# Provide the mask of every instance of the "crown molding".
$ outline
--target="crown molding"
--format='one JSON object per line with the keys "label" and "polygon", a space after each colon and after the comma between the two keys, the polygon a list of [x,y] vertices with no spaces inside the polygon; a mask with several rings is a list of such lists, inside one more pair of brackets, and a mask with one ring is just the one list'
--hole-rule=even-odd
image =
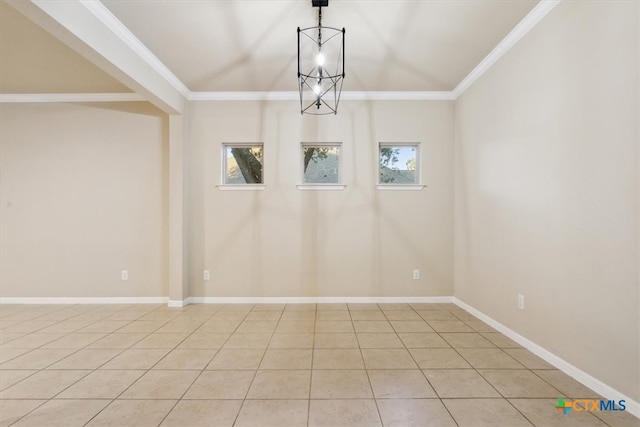
{"label": "crown molding", "polygon": [[185,98],[188,97],[190,90],[177,76],[170,71],[168,67],[149,50],[120,20],[112,14],[106,6],[99,1],[81,0],[79,1],[99,20],[127,45],[170,84],[176,90],[182,94]]}
{"label": "crown molding", "polygon": [[61,103],[106,102],[135,102],[146,101],[146,99],[137,93],[47,93],[41,94],[33,93],[25,94],[0,94],[0,103]]}
{"label": "crown molding", "polygon": [[454,99],[460,96],[470,87],[504,55],[543,18],[561,2],[561,0],[541,0],[513,29],[456,87],[453,91]]}
{"label": "crown molding", "polygon": [[[190,92],[187,98],[190,101],[297,101],[301,98],[298,91],[268,92],[257,92]],[[453,92],[449,91],[425,91],[421,92],[401,91],[379,91],[373,92],[343,91],[339,99],[348,101],[375,100],[397,100],[401,101],[418,100],[454,100],[455,96]]]}

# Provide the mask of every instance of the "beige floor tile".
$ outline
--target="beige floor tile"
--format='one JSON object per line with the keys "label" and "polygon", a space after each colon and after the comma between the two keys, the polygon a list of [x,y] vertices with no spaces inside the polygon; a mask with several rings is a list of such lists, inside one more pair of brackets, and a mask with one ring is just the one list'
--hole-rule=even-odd
{"label": "beige floor tile", "polygon": [[467,369],[462,370],[425,370],[424,372],[428,380],[437,393],[442,398],[475,398],[500,397],[499,393],[475,370]]}
{"label": "beige floor tile", "polygon": [[455,316],[447,311],[429,310],[427,311],[419,311],[417,312],[422,319],[427,321],[436,320],[460,320]]}
{"label": "beige floor tile", "polygon": [[388,321],[400,320],[423,320],[418,313],[412,310],[385,310],[384,315]]}
{"label": "beige floor tile", "polygon": [[529,369],[557,369],[551,365],[528,350],[523,348],[519,349],[513,349],[509,348],[503,350],[519,362]]}
{"label": "beige floor tile", "polygon": [[561,396],[560,392],[541,379],[532,372],[528,370],[478,370],[504,397],[511,398],[556,398]]}
{"label": "beige floor tile", "polygon": [[163,321],[155,321],[137,320],[128,323],[124,326],[116,331],[118,333],[144,333],[148,334],[154,332],[161,327],[167,322]]}
{"label": "beige floor tile", "polygon": [[323,311],[318,311],[316,316],[317,321],[352,321],[350,314],[347,310],[325,310]]}
{"label": "beige floor tile", "polygon": [[122,399],[180,399],[184,393],[192,384],[196,378],[200,375],[200,371],[174,370],[153,370],[147,372],[126,390],[120,397]]}
{"label": "beige floor tile", "polygon": [[27,426],[40,427],[45,426],[49,427],[62,426],[60,427],[73,426],[81,426],[86,423],[110,403],[110,400],[97,400],[83,399],[81,400],[50,400],[13,425],[16,426],[29,427]]}
{"label": "beige floor tile", "polygon": [[146,372],[143,370],[98,370],[92,372],[59,394],[56,398],[71,399],[79,399],[83,398],[98,399],[115,399],[132,384],[142,376]]}
{"label": "beige floor tile", "polygon": [[19,338],[12,340],[5,344],[3,344],[3,348],[15,348],[32,349],[40,347],[58,339],[63,336],[63,334],[47,333],[35,333],[31,334],[24,335]]}
{"label": "beige floor tile", "polygon": [[394,330],[398,333],[423,332],[435,332],[425,321],[421,320],[397,320],[395,321],[391,321],[391,324]]}
{"label": "beige floor tile", "polygon": [[265,354],[261,363],[258,369],[311,369],[312,357],[312,349],[268,349]]}
{"label": "beige floor tile", "polygon": [[86,427],[145,427],[158,426],[176,403],[174,400],[115,400],[87,424]]}
{"label": "beige floor tile", "polygon": [[495,345],[500,348],[521,348],[521,346],[514,341],[502,334],[497,332],[484,332],[480,334]]}
{"label": "beige floor tile", "polygon": [[600,411],[591,414],[594,415],[612,427],[638,427],[640,424],[640,418],[634,416],[627,410],[622,412],[616,411]]}
{"label": "beige floor tile", "polygon": [[350,312],[351,320],[356,321],[385,321],[387,320],[382,311],[376,310],[351,310]]}
{"label": "beige floor tile", "polygon": [[232,427],[242,404],[242,400],[180,400],[161,424],[162,427]]}
{"label": "beige floor tile", "polygon": [[534,373],[540,377],[562,393],[561,397],[576,399],[577,398],[586,398],[599,399],[603,398],[599,394],[575,380],[566,374],[558,370],[535,370]]}
{"label": "beige floor tile", "polygon": [[457,320],[429,320],[427,323],[437,332],[441,333],[452,332],[476,332],[467,325],[463,321]]}
{"label": "beige floor tile", "polygon": [[61,337],[43,346],[43,348],[61,348],[80,349],[85,347],[93,343],[106,336],[106,334],[102,333],[72,333]]}
{"label": "beige floor tile", "polygon": [[265,350],[250,349],[245,350],[235,349],[221,349],[212,360],[206,368],[208,370],[257,370],[260,363],[265,352]]}
{"label": "beige floor tile", "polygon": [[[314,319],[310,319],[290,320],[285,318],[285,313],[282,318],[279,322],[276,328],[275,333],[314,333],[315,329],[315,323],[316,323]],[[296,313],[304,314],[309,312],[291,312]]]}
{"label": "beige floor tile", "polygon": [[385,320],[381,321],[369,320],[356,320],[352,323],[357,333],[393,333],[395,332],[390,323]]}
{"label": "beige floor tile", "polygon": [[[0,347],[0,364],[7,362],[31,351],[31,349],[17,349]],[[3,369],[8,369],[10,368],[0,367]],[[20,369],[22,368],[17,368]]]}
{"label": "beige floor tile", "polygon": [[404,345],[396,333],[358,333],[357,337],[360,348],[404,348]]}
{"label": "beige floor tile", "polygon": [[348,311],[348,307],[346,303],[321,303],[317,304],[317,310],[318,312],[325,311]]}
{"label": "beige floor tile", "polygon": [[285,305],[285,312],[288,311],[315,311],[317,307],[317,304],[313,303],[290,303]]}
{"label": "beige floor tile", "polygon": [[7,427],[13,424],[24,416],[46,402],[46,400],[31,400],[21,399],[19,400],[0,400],[0,427]]}
{"label": "beige floor tile", "polygon": [[273,335],[268,348],[283,349],[298,349],[313,348],[314,338],[314,334],[310,333],[301,333],[297,334],[293,333],[285,334],[281,333],[277,333]]}
{"label": "beige floor tile", "polygon": [[566,415],[560,410],[553,410],[557,404],[558,399],[510,399],[511,404],[514,406],[536,426],[553,427],[605,427],[606,424],[589,412],[579,412],[571,411]]}
{"label": "beige floor tile", "polygon": [[364,359],[365,365],[367,369],[418,369],[416,363],[409,352],[405,349],[362,349],[362,354]]}
{"label": "beige floor tile", "polygon": [[411,311],[413,310],[410,304],[406,303],[380,303],[378,305],[381,310],[385,312],[390,311],[397,311],[402,310],[407,311]]}
{"label": "beige floor tile", "polygon": [[377,401],[378,407],[384,426],[407,427],[421,427],[425,426],[456,427],[455,422],[440,400],[436,399],[382,399]]}
{"label": "beige floor tile", "polygon": [[187,370],[203,370],[213,358],[217,352],[217,350],[185,349],[174,349],[169,353],[152,368],[155,369],[164,369]]}
{"label": "beige floor tile", "polygon": [[175,320],[171,321],[162,326],[153,333],[185,333],[190,334],[194,332],[202,326],[205,320],[197,319],[186,319],[181,321]]}
{"label": "beige floor tile", "polygon": [[240,324],[236,330],[234,334],[251,333],[267,333],[271,334],[275,331],[278,321],[276,320],[249,321],[245,321]]}
{"label": "beige floor tile", "polygon": [[308,408],[309,404],[308,400],[246,400],[241,407],[239,414],[234,427],[303,427],[307,426],[308,412]]}
{"label": "beige floor tile", "polygon": [[47,370],[38,372],[0,392],[0,399],[49,399],[79,380],[91,371],[79,370],[75,371],[71,370]]}
{"label": "beige floor tile", "polygon": [[382,425],[374,399],[349,399],[347,400],[311,400],[309,411],[309,427],[365,427],[382,426]]}
{"label": "beige floor tile", "polygon": [[233,333],[238,327],[242,323],[242,318],[238,319],[218,319],[212,318],[205,322],[200,328],[195,331],[198,333]]}
{"label": "beige floor tile", "polygon": [[503,399],[447,399],[442,401],[450,412],[460,427],[532,427],[531,423],[507,401]]}
{"label": "beige floor tile", "polygon": [[298,321],[315,322],[316,318],[316,311],[293,311],[289,310],[284,312],[283,312],[279,322],[289,322]]}
{"label": "beige floor tile", "polygon": [[313,369],[364,369],[364,362],[360,350],[356,349],[313,349]]}
{"label": "beige floor tile", "polygon": [[11,334],[9,333],[5,333],[0,330],[0,345],[3,345],[24,336],[26,334],[20,333]]}
{"label": "beige floor tile", "polygon": [[316,333],[348,333],[354,331],[352,323],[350,320],[343,321],[341,320],[318,320],[316,323],[316,327],[315,329]]}
{"label": "beige floor tile", "polygon": [[35,370],[0,370],[0,391],[10,386],[15,384],[24,379],[37,372],[39,372]]}
{"label": "beige floor tile", "polygon": [[95,348],[118,349],[126,349],[131,347],[144,338],[149,334],[145,333],[137,333],[127,334],[117,333],[108,335],[87,346],[87,348]]}
{"label": "beige floor tile", "polygon": [[333,348],[338,349],[357,349],[359,346],[355,333],[316,333],[314,337],[315,339],[314,344],[314,348],[329,349]]}
{"label": "beige floor tile", "polygon": [[[77,350],[73,349],[33,349],[23,354],[13,358],[1,364],[0,369],[43,369],[62,359]],[[9,352],[13,349],[6,349]],[[23,349],[15,349],[20,351]]]}
{"label": "beige floor tile", "polygon": [[435,333],[398,333],[398,335],[404,344],[408,348],[450,348],[450,345],[446,341],[441,338],[439,334]]}
{"label": "beige floor tile", "polygon": [[471,320],[464,320],[464,322],[474,330],[477,332],[487,333],[496,332],[496,330],[485,323],[479,320],[475,319]]}
{"label": "beige floor tile", "polygon": [[374,303],[349,303],[347,304],[349,311],[353,312],[354,311],[380,311],[378,304]]}
{"label": "beige floor tile", "polygon": [[165,356],[170,350],[166,349],[129,349],[124,351],[108,362],[100,367],[102,369],[149,369]]}
{"label": "beige floor tile", "polygon": [[418,365],[422,369],[458,369],[471,368],[468,362],[463,359],[454,349],[448,348],[435,348],[421,349],[411,349],[409,350]]}
{"label": "beige floor tile", "polygon": [[44,331],[44,329],[53,325],[57,322],[53,321],[46,321],[31,320],[27,321],[21,322],[9,327],[3,328],[4,331],[8,333],[35,333],[37,332],[42,333],[46,333],[49,331]]}
{"label": "beige floor tile", "polygon": [[254,310],[248,314],[244,320],[247,321],[279,321],[282,315],[282,310]]}
{"label": "beige floor tile", "polygon": [[108,362],[122,352],[124,350],[108,349],[81,349],[74,353],[48,367],[48,369],[96,369]]}
{"label": "beige floor tile", "polygon": [[201,374],[185,394],[184,399],[244,399],[255,375],[255,371],[230,371],[206,371]]}
{"label": "beige floor tile", "polygon": [[227,333],[223,334],[194,333],[188,337],[177,346],[177,348],[190,349],[220,349],[231,335]]}
{"label": "beige floor tile", "polygon": [[450,344],[453,348],[496,348],[496,346],[491,342],[478,333],[440,333],[441,337]]}
{"label": "beige floor tile", "polygon": [[477,369],[524,369],[524,366],[500,349],[494,348],[459,348],[457,350],[465,360]]}
{"label": "beige floor tile", "polygon": [[422,371],[417,370],[369,370],[368,373],[372,388],[376,399],[397,398],[433,398],[438,397],[426,379]]}
{"label": "beige floor tile", "polygon": [[247,333],[243,334],[233,334],[222,347],[225,349],[266,349],[269,343],[272,334],[268,333],[254,334],[256,333]]}
{"label": "beige floor tile", "polygon": [[247,395],[247,399],[308,399],[309,397],[311,370],[281,370],[279,371],[258,371],[255,377]]}
{"label": "beige floor tile", "polygon": [[117,331],[125,326],[130,323],[129,321],[113,320],[100,320],[90,324],[85,327],[78,330],[77,332],[84,333],[111,333]]}
{"label": "beige floor tile", "polygon": [[335,399],[368,398],[372,398],[373,396],[368,376],[366,370],[322,370],[314,369],[312,373],[311,386],[311,399]]}
{"label": "beige floor tile", "polygon": [[186,333],[152,333],[134,345],[133,348],[142,349],[171,349],[177,346],[190,335]]}

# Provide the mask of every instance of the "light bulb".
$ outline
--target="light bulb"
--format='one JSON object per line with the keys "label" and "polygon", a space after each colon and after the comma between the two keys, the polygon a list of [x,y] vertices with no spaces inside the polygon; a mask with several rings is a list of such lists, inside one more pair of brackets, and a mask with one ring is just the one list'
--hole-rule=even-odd
{"label": "light bulb", "polygon": [[321,91],[321,87],[320,84],[316,84],[313,89],[313,91],[316,95],[320,95]]}
{"label": "light bulb", "polygon": [[325,56],[320,52],[319,52],[316,57],[316,64],[319,66],[323,66],[325,62]]}

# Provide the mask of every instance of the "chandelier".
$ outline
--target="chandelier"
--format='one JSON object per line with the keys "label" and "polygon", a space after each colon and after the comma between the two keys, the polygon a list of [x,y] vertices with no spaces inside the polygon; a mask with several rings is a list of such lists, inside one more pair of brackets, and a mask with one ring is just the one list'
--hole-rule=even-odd
{"label": "chandelier", "polygon": [[345,76],[344,68],[345,60],[345,28],[340,29],[322,26],[322,7],[328,7],[328,0],[312,0],[312,7],[318,7],[318,25],[302,29],[298,26],[298,74],[301,114],[312,114],[316,115],[337,114],[337,110],[341,92],[343,80]]}

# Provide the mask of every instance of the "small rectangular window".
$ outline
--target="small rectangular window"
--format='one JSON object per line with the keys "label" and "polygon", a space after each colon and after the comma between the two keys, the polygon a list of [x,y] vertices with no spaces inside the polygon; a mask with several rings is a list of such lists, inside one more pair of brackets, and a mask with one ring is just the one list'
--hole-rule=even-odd
{"label": "small rectangular window", "polygon": [[263,144],[223,144],[223,184],[263,184]]}
{"label": "small rectangular window", "polygon": [[320,144],[314,143],[312,144],[302,143],[302,180],[303,184],[340,184],[341,180],[340,155],[341,144]]}
{"label": "small rectangular window", "polygon": [[381,143],[379,147],[379,184],[386,185],[412,185],[419,184],[419,148],[418,144],[385,144]]}

